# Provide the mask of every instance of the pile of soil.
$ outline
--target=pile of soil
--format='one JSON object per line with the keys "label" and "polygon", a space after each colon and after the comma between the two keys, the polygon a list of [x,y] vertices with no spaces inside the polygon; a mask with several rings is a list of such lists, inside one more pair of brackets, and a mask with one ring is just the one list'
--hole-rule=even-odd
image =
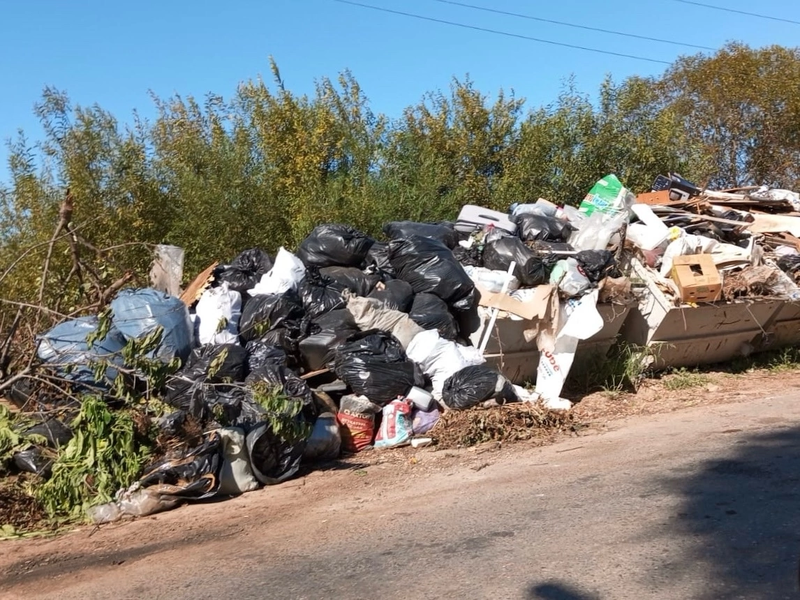
{"label": "pile of soil", "polygon": [[448,411],[444,413],[430,434],[440,449],[466,447],[492,441],[506,442],[539,439],[543,443],[560,433],[573,430],[576,422],[571,412],[547,410],[537,404],[527,403],[521,403],[483,409],[476,408],[466,411]]}
{"label": "pile of soil", "polygon": [[0,527],[4,528],[9,526],[14,529],[8,533],[45,530],[53,529],[43,508],[39,502],[25,492],[19,480],[10,478],[0,484]]}

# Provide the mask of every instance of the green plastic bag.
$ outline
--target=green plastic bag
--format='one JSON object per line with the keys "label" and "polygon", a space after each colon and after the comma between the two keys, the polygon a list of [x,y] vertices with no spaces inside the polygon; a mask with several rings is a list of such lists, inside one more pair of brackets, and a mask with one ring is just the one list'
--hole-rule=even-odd
{"label": "green plastic bag", "polygon": [[588,216],[596,211],[608,214],[615,214],[629,207],[635,200],[632,194],[623,185],[615,175],[611,174],[599,180],[591,189],[580,205],[579,210]]}

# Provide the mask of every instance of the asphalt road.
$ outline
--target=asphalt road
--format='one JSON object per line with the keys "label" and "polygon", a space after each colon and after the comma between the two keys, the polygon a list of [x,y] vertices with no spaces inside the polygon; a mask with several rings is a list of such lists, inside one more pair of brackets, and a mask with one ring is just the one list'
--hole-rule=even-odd
{"label": "asphalt road", "polygon": [[19,586],[0,588],[0,596],[32,598],[214,598],[524,598],[555,600],[623,599],[798,599],[798,559],[800,555],[800,403],[792,396],[684,410],[670,414],[629,419],[608,433],[569,440],[549,447],[489,455],[483,468],[465,466],[419,479],[411,478],[368,493],[310,503],[292,517],[242,515],[243,528],[235,535],[171,547],[152,546],[128,556],[118,566],[84,564],[82,572],[19,581]]}

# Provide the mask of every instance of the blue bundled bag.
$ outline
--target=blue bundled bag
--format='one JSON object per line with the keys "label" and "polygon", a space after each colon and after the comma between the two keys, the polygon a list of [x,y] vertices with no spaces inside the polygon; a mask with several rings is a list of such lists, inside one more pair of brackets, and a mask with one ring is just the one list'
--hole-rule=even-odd
{"label": "blue bundled bag", "polygon": [[187,307],[179,298],[148,288],[122,290],[111,303],[113,325],[122,333],[126,340],[143,338],[151,333],[159,326],[163,327],[162,343],[150,356],[167,363],[177,356],[183,363],[187,359],[194,345],[192,325]]}

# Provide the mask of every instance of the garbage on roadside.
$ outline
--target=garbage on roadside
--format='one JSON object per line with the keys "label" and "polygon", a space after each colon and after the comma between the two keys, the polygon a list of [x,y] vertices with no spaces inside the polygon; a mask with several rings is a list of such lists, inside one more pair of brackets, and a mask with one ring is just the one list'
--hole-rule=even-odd
{"label": "garbage on roadside", "polygon": [[[111,303],[107,323],[102,315],[65,321],[38,337],[38,357],[43,365],[78,389],[107,395],[122,375],[141,386],[143,366],[130,366],[130,344],[151,342],[146,357],[172,368],[155,393],[172,412],[157,420],[162,435],[171,440],[164,452],[110,502],[94,507],[89,514],[98,523],[165,510],[186,502],[239,494],[295,476],[303,464],[336,459],[342,453],[432,443],[425,435],[448,425],[451,412],[522,403],[564,411],[572,405],[561,395],[581,343],[598,334],[606,325],[600,306],[627,305],[653,285],[685,309],[704,303],[735,302],[759,296],[799,300],[800,258],[800,196],[784,190],[758,189],[740,193],[704,191],[674,174],[656,179],[651,192],[635,196],[612,174],[597,181],[577,208],[540,201],[512,205],[507,213],[467,204],[452,223],[390,222],[384,228],[384,242],[345,224],[320,224],[300,243],[296,254],[280,247],[274,258],[258,248],[245,250],[228,264],[212,268],[209,285],[188,302],[152,289],[123,289]],[[522,382],[489,355],[488,345],[504,346],[500,324],[513,323],[519,339],[535,350],[535,392],[513,384]],[[17,468],[46,474],[55,443],[18,451]],[[197,427],[194,435],[185,434],[187,423]]]}

